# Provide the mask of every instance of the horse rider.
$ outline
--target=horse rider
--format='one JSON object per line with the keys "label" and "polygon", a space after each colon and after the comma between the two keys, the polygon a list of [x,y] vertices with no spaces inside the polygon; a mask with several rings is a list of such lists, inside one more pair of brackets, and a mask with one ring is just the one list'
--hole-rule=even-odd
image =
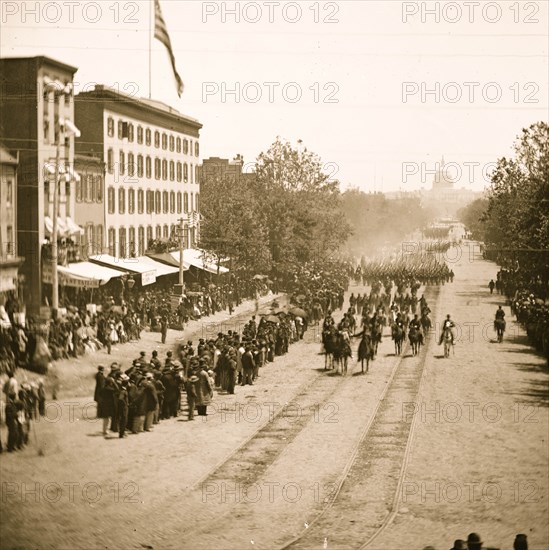
{"label": "horse rider", "polygon": [[347,322],[344,322],[341,326],[340,330],[340,334],[341,334],[343,338],[344,344],[343,356],[352,357],[351,342],[349,328]]}
{"label": "horse rider", "polygon": [[505,323],[505,313],[501,305],[500,305],[496,311],[495,315],[494,328],[497,332],[497,322],[499,321],[503,321],[501,322]]}
{"label": "horse rider", "polygon": [[500,305],[497,310],[495,316],[495,320],[504,320],[505,318],[505,313],[501,305]]}
{"label": "horse rider", "polygon": [[443,322],[441,334],[439,341],[439,345],[441,345],[443,341],[444,335],[447,330],[450,332],[451,336],[451,340],[452,346],[454,343],[454,335],[452,330],[455,326],[454,322],[451,319],[451,318],[450,314],[447,314],[447,316],[444,322]]}
{"label": "horse rider", "polygon": [[323,324],[323,331],[329,330],[331,326],[335,324],[334,318],[332,316],[330,311],[329,310],[326,314]]}
{"label": "horse rider", "polygon": [[423,343],[423,336],[422,327],[420,321],[418,317],[418,314],[415,314],[413,319],[410,321],[409,325],[409,329],[415,328],[418,332],[420,336],[420,341],[422,345]]}

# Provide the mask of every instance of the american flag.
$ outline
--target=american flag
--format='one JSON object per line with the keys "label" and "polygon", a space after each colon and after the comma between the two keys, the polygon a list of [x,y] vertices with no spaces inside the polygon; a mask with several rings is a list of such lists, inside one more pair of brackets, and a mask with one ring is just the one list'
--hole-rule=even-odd
{"label": "american flag", "polygon": [[158,39],[167,49],[169,54],[175,79],[177,84],[177,91],[180,98],[182,93],[183,93],[184,87],[183,81],[177,71],[175,63],[175,59],[172,48],[170,39],[165,22],[163,18],[159,2],[159,0],[154,0],[155,6],[155,22],[154,37]]}

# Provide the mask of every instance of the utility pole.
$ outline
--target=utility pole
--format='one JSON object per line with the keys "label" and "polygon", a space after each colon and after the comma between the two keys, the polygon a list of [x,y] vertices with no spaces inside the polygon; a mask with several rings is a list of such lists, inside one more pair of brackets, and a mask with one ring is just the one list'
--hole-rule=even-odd
{"label": "utility pole", "polygon": [[[63,117],[65,106],[65,94],[71,95],[72,91],[72,84],[69,84],[60,90],[52,80],[45,84],[54,88],[54,95],[59,97],[57,124],[56,158],[55,173],[53,205],[52,244],[52,306],[54,319],[58,314],[59,304],[58,257],[58,246],[57,242],[58,232],[60,171],[61,153],[61,147],[65,148],[66,135],[74,135],[80,138],[80,132],[76,126],[69,120]],[[70,169],[67,165],[66,150],[64,152],[64,172],[66,177],[72,178]]]}
{"label": "utility pole", "polygon": [[180,225],[179,232],[179,251],[180,255],[179,260],[179,284],[181,291],[181,295],[185,294],[184,273],[184,249],[185,229],[185,225],[186,217],[182,217],[178,220]]}
{"label": "utility pole", "polygon": [[[59,118],[64,110],[65,101],[64,100],[64,94],[59,94],[59,105],[57,125],[56,159],[53,204],[52,250],[52,301],[53,317],[56,319],[59,307],[59,288],[57,264],[58,262],[58,249],[57,238],[58,234],[59,198],[59,186],[61,147],[62,139],[64,144],[64,126]],[[67,168],[65,165],[65,172]]]}

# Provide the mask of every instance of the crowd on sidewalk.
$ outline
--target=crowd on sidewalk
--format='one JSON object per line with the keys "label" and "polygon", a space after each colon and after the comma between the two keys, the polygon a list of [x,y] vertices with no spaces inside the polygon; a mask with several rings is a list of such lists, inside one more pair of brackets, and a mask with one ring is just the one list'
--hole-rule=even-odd
{"label": "crowd on sidewalk", "polygon": [[[480,536],[476,533],[470,533],[468,536],[467,541],[460,539],[455,540],[453,547],[449,550],[500,550],[491,546],[485,546]],[[527,534],[516,534],[513,546],[513,550],[528,550]],[[422,550],[437,550],[432,546],[425,546]]]}
{"label": "crowd on sidewalk", "polygon": [[164,341],[168,327],[182,328],[191,320],[204,318],[227,309],[230,314],[246,299],[265,295],[271,291],[264,282],[256,281],[248,285],[238,284],[218,286],[211,284],[181,299],[179,305],[175,306],[170,298],[173,288],[143,289],[111,295],[103,289],[95,290],[94,304],[88,304],[84,297],[75,304],[63,303],[64,315],[48,321],[46,329],[31,317],[21,324],[17,313],[20,308],[15,297],[10,296],[5,305],[5,312],[9,320],[0,327],[0,373],[6,374],[20,366],[30,368],[44,374],[51,361],[91,354],[104,347],[110,352],[112,345],[139,340],[144,329],[162,332]]}
{"label": "crowd on sidewalk", "polygon": [[[3,411],[5,422],[8,430],[7,441],[7,451],[11,452],[21,450],[28,444],[31,427],[31,422],[41,416],[45,416],[46,406],[46,395],[44,381],[41,377],[35,382],[29,382],[25,376],[22,383],[18,382],[14,374],[10,373],[3,387],[5,407],[0,407]],[[4,449],[0,439],[0,453]]]}
{"label": "crowd on sidewalk", "polygon": [[516,316],[517,321],[521,324],[526,331],[529,339],[534,347],[545,355],[549,364],[549,290],[540,277],[526,282],[519,271],[503,268],[498,271],[493,287],[489,282],[491,292],[494,287],[499,294],[506,296],[510,304],[512,313]]}

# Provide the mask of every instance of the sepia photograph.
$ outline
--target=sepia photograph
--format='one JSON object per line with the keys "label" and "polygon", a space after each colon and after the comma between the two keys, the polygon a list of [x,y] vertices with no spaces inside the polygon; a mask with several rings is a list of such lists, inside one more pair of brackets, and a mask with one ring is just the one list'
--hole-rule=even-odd
{"label": "sepia photograph", "polygon": [[549,0],[320,0],[276,1],[129,0],[0,0],[0,550],[548,550],[549,542]]}

